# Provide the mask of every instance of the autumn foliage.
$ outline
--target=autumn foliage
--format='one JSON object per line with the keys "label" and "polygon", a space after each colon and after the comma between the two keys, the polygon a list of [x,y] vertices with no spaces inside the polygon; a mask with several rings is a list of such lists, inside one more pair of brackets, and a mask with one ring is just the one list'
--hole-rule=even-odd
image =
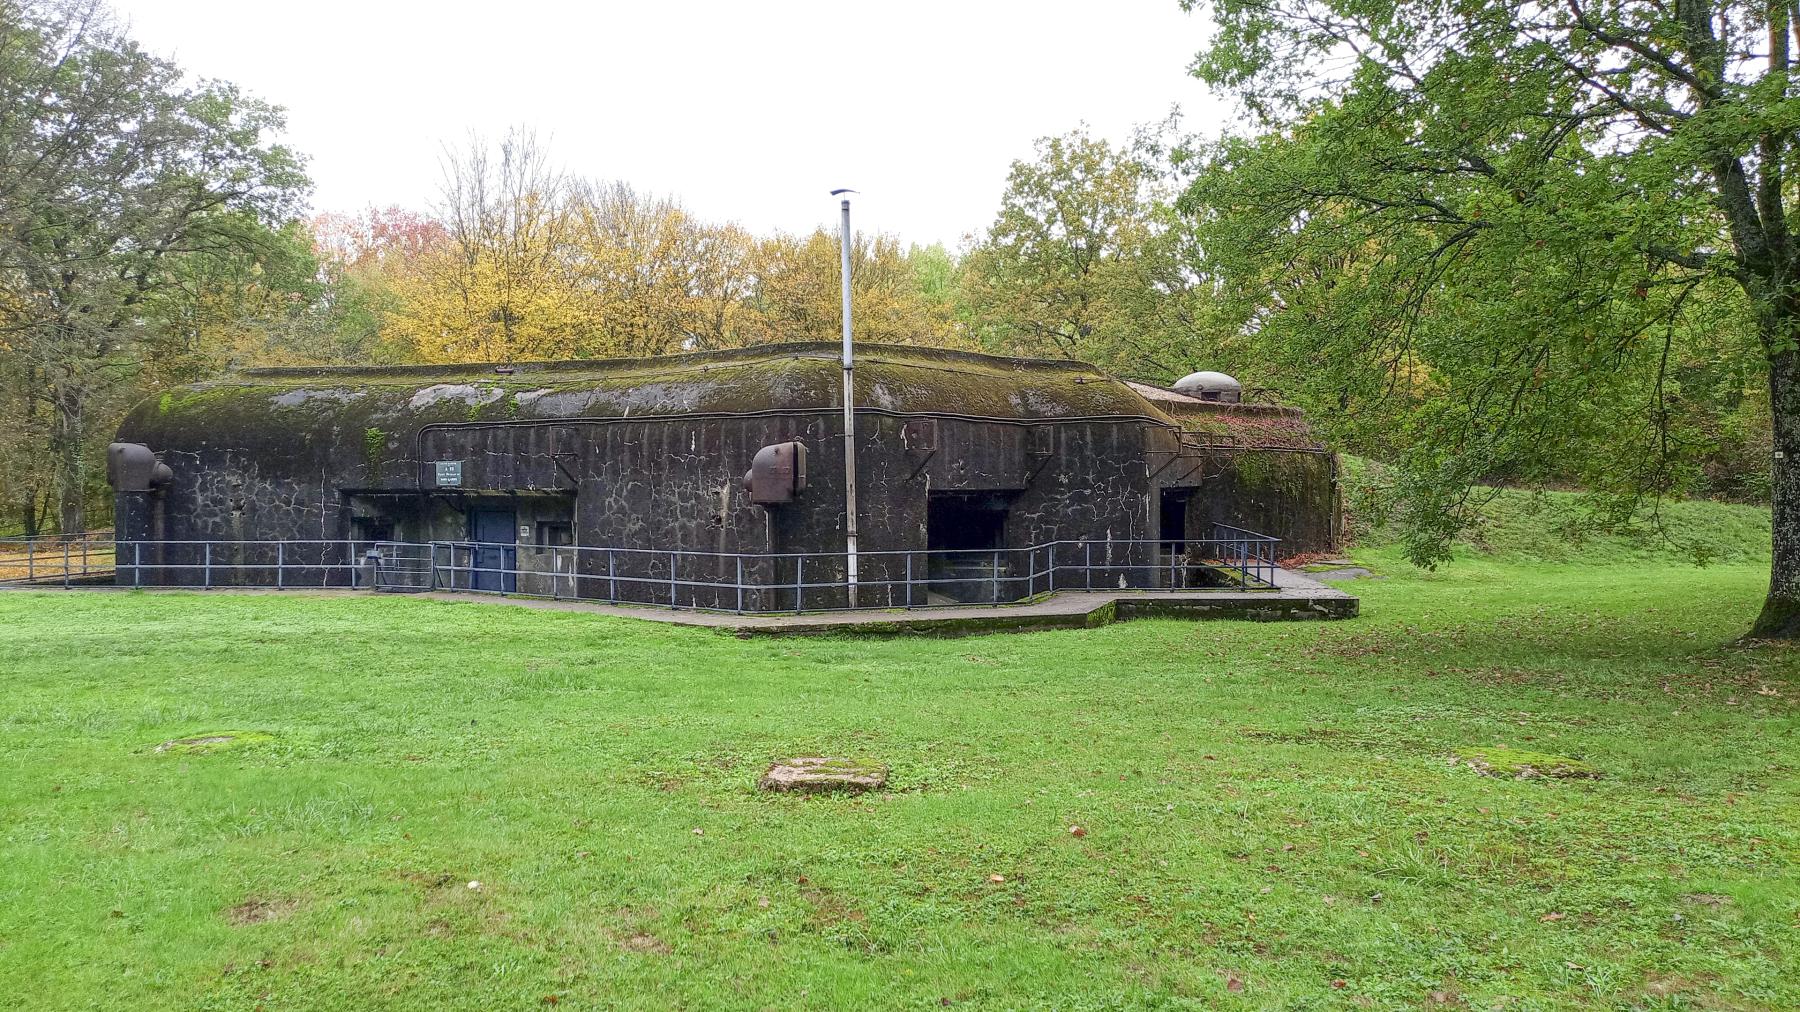
{"label": "autumn foliage", "polygon": [[[372,303],[379,356],[438,362],[644,356],[780,341],[836,338],[841,323],[838,237],[819,230],[808,236],[756,236],[735,225],[701,221],[671,198],[643,193],[626,184],[573,179],[550,167],[546,152],[529,134],[514,132],[492,149],[478,142],[447,158],[440,201],[430,214],[372,210],[358,216],[323,215],[312,222],[323,267],[336,283],[354,288]],[[958,325],[946,285],[933,294],[920,275],[952,261],[941,249],[908,249],[889,236],[857,236],[853,244],[853,287],[858,334],[872,341],[949,344],[968,341]]]}

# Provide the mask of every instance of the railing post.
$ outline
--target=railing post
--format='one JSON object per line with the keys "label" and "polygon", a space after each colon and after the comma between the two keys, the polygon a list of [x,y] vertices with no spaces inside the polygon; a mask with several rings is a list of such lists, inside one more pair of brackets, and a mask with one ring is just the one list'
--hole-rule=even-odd
{"label": "railing post", "polygon": [[744,609],[743,560],[742,553],[734,555],[736,562],[736,611],[741,614]]}
{"label": "railing post", "polygon": [[991,603],[998,605],[1000,592],[999,585],[999,560],[1000,554],[997,549],[993,553],[991,573],[992,597]]}
{"label": "railing post", "polygon": [[89,537],[85,534],[81,540],[81,573],[84,577],[88,574],[89,564]]}
{"label": "railing post", "polygon": [[803,595],[804,589],[803,572],[805,555],[796,555],[795,606],[794,610],[798,612],[803,610]]}
{"label": "railing post", "polygon": [[203,571],[203,589],[210,589],[211,561],[211,542],[207,541],[203,543],[204,566]]}
{"label": "railing post", "polygon": [[613,603],[617,603],[617,587],[615,563],[615,552],[610,547],[607,551],[607,562],[609,585],[609,593],[608,600]]}
{"label": "railing post", "polygon": [[27,582],[35,582],[35,538],[29,536],[26,540],[28,563],[28,571]]}
{"label": "railing post", "polygon": [[277,560],[276,564],[277,574],[277,589],[284,589],[285,583],[285,575],[284,571],[285,557],[285,541],[277,541]]}
{"label": "railing post", "polygon": [[670,602],[669,607],[674,610],[677,606],[676,593],[677,595],[676,582],[676,557],[674,552],[671,552],[669,558],[670,573],[669,578]]}
{"label": "railing post", "polygon": [[1035,596],[1035,547],[1028,547],[1027,551],[1028,589],[1027,598]]}
{"label": "railing post", "polygon": [[1092,588],[1092,577],[1091,554],[1092,542],[1087,540],[1084,544],[1084,588],[1090,592]]}
{"label": "railing post", "polygon": [[133,587],[137,588],[141,587],[141,553],[142,543],[138,541],[133,541]]}
{"label": "railing post", "polygon": [[70,552],[68,540],[64,539],[62,545],[63,567],[63,583],[64,589],[68,589],[70,585]]}
{"label": "railing post", "polygon": [[906,579],[905,583],[907,600],[905,605],[910,610],[913,606],[914,591],[913,584],[913,554],[909,551],[905,556]]}

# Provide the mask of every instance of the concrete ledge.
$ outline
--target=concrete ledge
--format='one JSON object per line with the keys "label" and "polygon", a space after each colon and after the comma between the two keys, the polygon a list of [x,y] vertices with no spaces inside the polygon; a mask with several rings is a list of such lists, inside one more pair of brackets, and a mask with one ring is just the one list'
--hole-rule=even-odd
{"label": "concrete ledge", "polygon": [[1085,593],[1056,594],[1041,602],[1009,607],[902,612],[856,613],[755,617],[762,621],[737,625],[730,630],[740,638],[805,635],[918,635],[948,637],[994,633],[1093,628],[1138,618],[1221,619],[1264,621],[1336,620],[1357,617],[1360,601],[1347,595],[1302,600],[1275,594],[1217,594],[1204,597],[1123,592],[1110,594]]}
{"label": "concrete ledge", "polygon": [[[766,615],[750,615],[669,609],[645,605],[619,605],[581,600],[561,600],[464,592],[427,592],[414,596],[437,601],[482,605],[502,605],[593,614],[703,628],[739,637],[827,635],[897,636],[908,635],[949,637],[1006,632],[1093,628],[1136,618],[1225,619],[1261,621],[1333,620],[1355,618],[1359,612],[1359,599],[1296,572],[1277,570],[1275,589],[1259,591],[1063,591],[1015,605],[893,609]],[[150,588],[80,587],[65,591],[204,594],[365,595],[371,591],[338,588],[318,589],[154,587]],[[45,590],[33,587],[14,587],[19,590]]]}
{"label": "concrete ledge", "polygon": [[512,604],[543,609],[588,612],[664,623],[708,628],[741,638],[772,636],[924,636],[951,637],[994,633],[1093,628],[1135,618],[1229,619],[1263,621],[1289,621],[1355,618],[1359,611],[1359,599],[1296,572],[1277,570],[1275,589],[1251,592],[1064,591],[1015,605],[890,609],[769,615],[742,615],[562,600],[558,601],[461,593],[432,593],[424,595],[434,600]]}

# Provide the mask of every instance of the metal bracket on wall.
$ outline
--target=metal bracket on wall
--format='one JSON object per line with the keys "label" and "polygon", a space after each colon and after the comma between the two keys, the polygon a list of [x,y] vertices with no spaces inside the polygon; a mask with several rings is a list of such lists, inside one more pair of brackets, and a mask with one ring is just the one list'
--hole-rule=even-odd
{"label": "metal bracket on wall", "polygon": [[1153,479],[1159,475],[1178,460],[1185,459],[1188,455],[1184,449],[1174,450],[1146,450],[1144,455],[1167,455],[1168,459],[1158,466],[1148,472],[1147,477]]}
{"label": "metal bracket on wall", "polygon": [[[1172,479],[1168,484],[1185,484],[1193,477],[1195,473],[1204,470],[1204,458],[1199,458],[1185,471],[1178,476]],[[1202,479],[1208,476],[1203,475]]]}
{"label": "metal bracket on wall", "polygon": [[916,479],[939,451],[937,419],[927,418],[912,418],[904,421],[901,428],[901,438],[902,450],[910,454],[925,453],[909,477],[909,481]]}
{"label": "metal bracket on wall", "polygon": [[1036,460],[1035,466],[1028,467],[1023,478],[1027,482],[1033,480],[1055,456],[1055,430],[1046,426],[1032,425],[1026,429],[1027,455]]}
{"label": "metal bracket on wall", "polygon": [[908,477],[908,481],[916,480],[939,451],[934,447],[921,459],[918,465]]}
{"label": "metal bracket on wall", "polygon": [[572,453],[552,452],[552,460],[556,468],[569,483],[571,487],[579,487],[580,481],[564,462],[564,458],[574,458],[579,455]]}
{"label": "metal bracket on wall", "polygon": [[1184,480],[1203,465],[1204,458],[1209,451],[1218,448],[1210,439],[1195,433],[1183,432],[1177,434],[1178,446],[1177,450],[1147,450],[1145,455],[1158,454],[1169,454],[1169,459],[1149,473],[1148,477],[1153,478],[1179,460],[1192,460],[1197,461],[1179,480]]}

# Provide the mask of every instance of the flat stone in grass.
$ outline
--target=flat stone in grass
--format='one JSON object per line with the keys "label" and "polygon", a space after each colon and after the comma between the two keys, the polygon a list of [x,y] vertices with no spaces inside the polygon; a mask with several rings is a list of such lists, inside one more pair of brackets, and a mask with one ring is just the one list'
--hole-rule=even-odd
{"label": "flat stone in grass", "polygon": [[1319,580],[1330,582],[1345,581],[1368,578],[1375,578],[1375,574],[1369,569],[1362,567],[1350,566],[1338,567],[1334,566],[1320,569],[1313,573]]}
{"label": "flat stone in grass", "polygon": [[834,791],[861,792],[885,787],[889,768],[881,764],[842,758],[818,757],[800,757],[785,762],[773,764],[758,781],[758,789],[770,791],[810,793]]}
{"label": "flat stone in grass", "polygon": [[1588,763],[1578,759],[1533,751],[1499,747],[1493,747],[1468,751],[1458,757],[1470,768],[1483,775],[1500,778],[1523,779],[1545,778],[1556,779],[1593,779],[1601,776],[1600,770]]}
{"label": "flat stone in grass", "polygon": [[268,742],[274,740],[274,735],[267,732],[232,730],[215,732],[176,739],[155,746],[152,751],[157,753],[202,754]]}

